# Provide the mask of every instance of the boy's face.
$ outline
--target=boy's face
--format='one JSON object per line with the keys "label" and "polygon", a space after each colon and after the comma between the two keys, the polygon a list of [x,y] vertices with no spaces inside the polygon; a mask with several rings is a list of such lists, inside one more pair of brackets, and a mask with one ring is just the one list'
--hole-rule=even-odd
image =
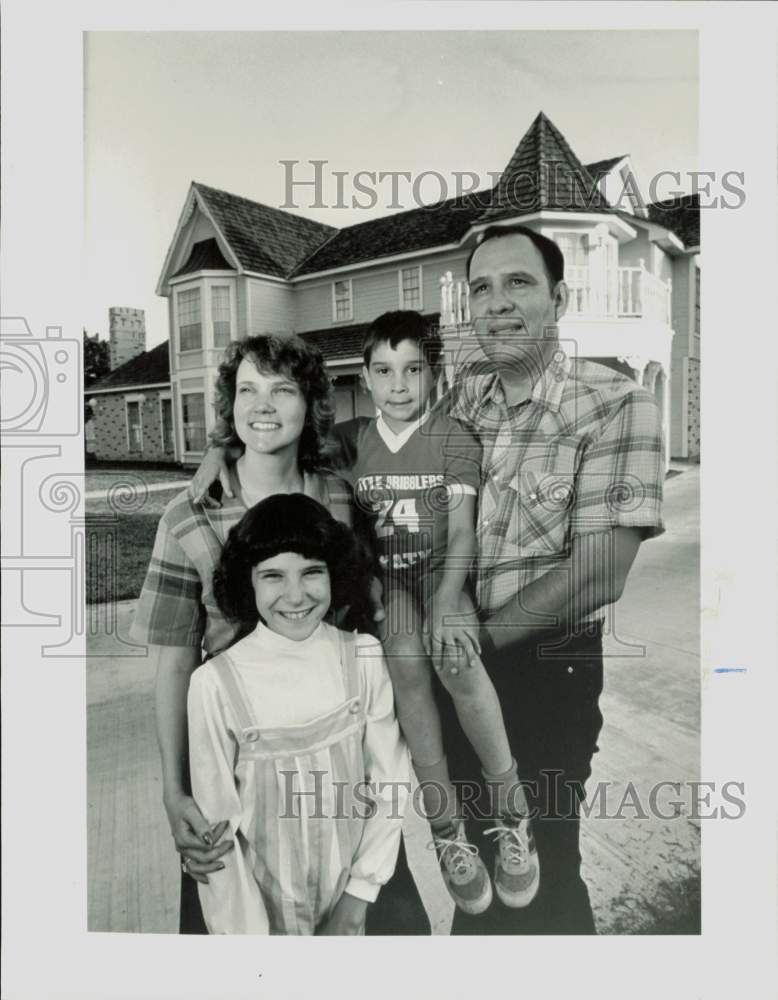
{"label": "boy's face", "polygon": [[363,366],[363,375],[373,401],[379,409],[388,425],[393,431],[398,432],[421,416],[424,411],[434,384],[434,374],[424,358],[420,345],[413,340],[402,340],[393,348],[386,342],[377,344],[373,350],[369,367]]}

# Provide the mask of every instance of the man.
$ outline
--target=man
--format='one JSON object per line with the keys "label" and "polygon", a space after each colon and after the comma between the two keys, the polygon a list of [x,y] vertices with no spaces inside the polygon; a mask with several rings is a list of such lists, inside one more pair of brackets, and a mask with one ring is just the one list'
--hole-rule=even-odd
{"label": "man", "polygon": [[[477,585],[484,662],[497,688],[509,737],[535,816],[533,823],[541,871],[539,893],[527,909],[508,909],[497,900],[483,916],[455,915],[453,934],[595,933],[589,894],[580,874],[579,807],[601,723],[598,700],[602,687],[602,610],[619,598],[641,541],[662,531],[661,508],[663,474],[661,416],[654,397],[629,379],[602,366],[572,359],[559,342],[557,325],[569,301],[562,253],[554,242],[523,226],[489,227],[468,260],[471,317],[483,358],[461,369],[452,390],[451,413],[479,436],[485,451],[479,514]],[[521,850],[504,833],[486,837],[480,769],[444,694],[439,693],[451,775],[476,791],[468,839],[509,872],[522,870]]]}

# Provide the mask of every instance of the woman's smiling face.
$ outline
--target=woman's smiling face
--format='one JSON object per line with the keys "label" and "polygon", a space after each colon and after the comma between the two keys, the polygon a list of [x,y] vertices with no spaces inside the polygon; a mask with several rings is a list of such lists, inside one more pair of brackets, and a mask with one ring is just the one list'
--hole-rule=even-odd
{"label": "woman's smiling face", "polygon": [[307,408],[305,399],[298,383],[284,374],[260,372],[252,360],[244,358],[239,365],[236,375],[236,386],[233,414],[236,433],[248,450],[261,454],[275,454],[286,449],[297,448],[305,423]]}
{"label": "woman's smiling face", "polygon": [[297,553],[287,552],[262,561],[253,569],[252,574],[257,609],[265,624],[273,631],[295,641],[302,641],[310,636],[327,613],[331,603],[330,577],[326,563],[317,559],[308,559]]}

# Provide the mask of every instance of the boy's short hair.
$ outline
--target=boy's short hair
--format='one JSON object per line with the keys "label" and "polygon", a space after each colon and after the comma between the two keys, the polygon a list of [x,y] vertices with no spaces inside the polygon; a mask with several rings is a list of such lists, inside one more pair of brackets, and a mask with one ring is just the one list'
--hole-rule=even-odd
{"label": "boy's short hair", "polygon": [[438,329],[434,327],[419,313],[413,310],[397,310],[384,313],[373,321],[366,332],[363,344],[363,357],[365,366],[369,368],[373,351],[379,344],[388,343],[392,349],[396,349],[399,343],[407,339],[418,344],[423,352],[425,360],[433,369],[439,366],[442,354],[442,342]]}

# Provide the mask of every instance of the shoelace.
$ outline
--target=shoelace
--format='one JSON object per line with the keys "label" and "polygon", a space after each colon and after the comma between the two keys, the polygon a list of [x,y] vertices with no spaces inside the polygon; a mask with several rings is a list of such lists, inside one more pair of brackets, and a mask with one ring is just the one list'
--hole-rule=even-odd
{"label": "shoelace", "polygon": [[521,831],[521,824],[515,825],[500,824],[484,831],[484,835],[494,835],[504,846],[508,862],[516,864],[526,864],[529,859],[529,852],[527,838]]}
{"label": "shoelace", "polygon": [[[471,857],[479,854],[478,847],[462,840],[447,838],[437,838],[427,844],[428,848],[435,849],[439,852],[439,859],[441,864],[445,863],[452,866],[456,875],[466,875]],[[446,857],[448,851],[452,851],[450,855]]]}

